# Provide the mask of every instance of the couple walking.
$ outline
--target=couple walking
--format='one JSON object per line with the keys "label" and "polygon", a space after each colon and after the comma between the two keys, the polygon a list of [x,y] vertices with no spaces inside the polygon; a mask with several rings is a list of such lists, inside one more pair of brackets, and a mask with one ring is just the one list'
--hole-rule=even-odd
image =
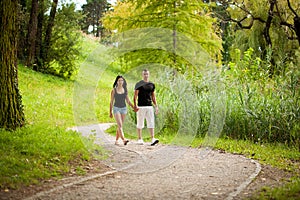
{"label": "couple walking", "polygon": [[154,91],[155,91],[155,84],[149,81],[150,72],[145,68],[142,73],[143,80],[139,81],[135,86],[134,95],[134,104],[131,103],[128,96],[127,84],[125,79],[121,76],[117,76],[115,81],[113,85],[113,90],[111,91],[110,110],[110,117],[112,118],[114,114],[117,125],[116,140],[115,144],[117,144],[120,137],[126,146],[129,140],[125,139],[123,131],[123,124],[127,111],[126,102],[131,107],[132,107],[137,114],[137,124],[138,144],[144,144],[142,137],[142,130],[144,127],[144,122],[146,118],[147,126],[149,130],[151,137],[151,144],[152,146],[158,143],[160,141],[154,137],[154,129],[155,125],[154,112],[152,105],[154,105],[155,109],[155,114],[158,114],[158,108]]}

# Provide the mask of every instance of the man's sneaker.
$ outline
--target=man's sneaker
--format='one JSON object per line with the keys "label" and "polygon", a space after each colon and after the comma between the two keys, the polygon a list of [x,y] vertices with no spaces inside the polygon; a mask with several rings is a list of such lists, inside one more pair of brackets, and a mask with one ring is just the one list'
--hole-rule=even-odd
{"label": "man's sneaker", "polygon": [[157,145],[156,144],[160,141],[158,139],[153,138],[152,141],[151,146]]}
{"label": "man's sneaker", "polygon": [[137,144],[143,145],[144,143],[143,139],[139,139],[137,142]]}

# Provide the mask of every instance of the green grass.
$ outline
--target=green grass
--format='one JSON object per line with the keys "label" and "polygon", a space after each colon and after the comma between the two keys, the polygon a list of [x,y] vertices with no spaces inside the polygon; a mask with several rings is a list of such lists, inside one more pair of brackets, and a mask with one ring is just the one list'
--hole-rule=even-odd
{"label": "green grass", "polygon": [[90,154],[85,145],[89,141],[83,142],[79,134],[73,131],[66,131],[65,129],[58,127],[52,127],[40,124],[40,125],[29,126],[12,132],[1,130],[0,133],[1,158],[0,163],[0,175],[1,179],[0,184],[0,188],[15,188],[23,184],[28,185],[26,184],[38,183],[40,179],[43,179],[53,177],[58,177],[69,171],[73,167],[69,164],[73,160],[79,160],[78,164],[82,162],[90,160]]}
{"label": "green grass", "polygon": [[42,74],[20,66],[19,69],[19,80],[20,89],[22,96],[23,105],[27,123],[31,125],[39,124],[40,123],[44,123],[50,126],[66,127],[74,125],[74,121],[72,105],[72,94],[73,82],[49,75]]}
{"label": "green grass", "polygon": [[292,178],[290,182],[286,184],[282,187],[278,188],[268,188],[270,187],[262,188],[262,193],[257,194],[250,198],[252,200],[267,200],[271,199],[278,200],[286,200],[284,199],[293,200],[299,200],[300,198],[300,179],[299,177],[297,178]]}
{"label": "green grass", "polygon": [[[104,59],[91,59],[94,58],[98,58],[96,53],[101,51],[101,46],[97,47],[93,41],[87,40],[85,48],[89,51],[91,55],[86,54],[87,58],[82,60],[80,67],[81,70],[78,75],[77,80],[73,81],[67,80],[50,75],[39,73],[26,68],[22,66],[19,67],[19,85],[22,97],[25,113],[27,123],[31,125],[35,124],[44,123],[48,124],[50,126],[54,126],[67,128],[75,125],[88,124],[92,122],[108,122],[112,120],[109,117],[109,102],[110,92],[115,77],[114,73],[110,71],[110,69],[102,65]],[[80,101],[84,102],[87,98],[85,95],[77,94],[81,88],[84,92],[86,88],[92,88],[91,94],[94,95],[87,103],[81,103]],[[85,115],[78,121],[75,114]],[[75,88],[80,84],[82,84],[79,89]],[[92,118],[91,115],[96,115],[96,118]],[[80,105],[76,107],[76,103],[80,103]],[[82,71],[89,71],[87,73],[83,73]],[[96,78],[92,77],[96,74]]]}

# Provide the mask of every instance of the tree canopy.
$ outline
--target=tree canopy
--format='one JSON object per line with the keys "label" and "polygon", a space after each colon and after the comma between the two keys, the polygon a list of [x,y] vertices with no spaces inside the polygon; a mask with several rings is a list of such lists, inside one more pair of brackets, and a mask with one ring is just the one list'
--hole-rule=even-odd
{"label": "tree canopy", "polygon": [[221,21],[227,25],[228,33],[231,39],[231,46],[227,49],[233,56],[235,49],[239,49],[243,52],[251,48],[254,50],[254,54],[260,57],[264,60],[270,60],[270,75],[277,73],[283,69],[282,66],[289,62],[295,62],[294,57],[299,48],[300,38],[300,21],[299,14],[300,6],[298,1],[294,0],[286,0],[282,1],[276,0],[269,1],[269,0],[254,1],[250,0],[234,0],[232,1],[223,0],[218,1],[226,10],[217,13],[217,15]]}
{"label": "tree canopy", "polygon": [[[195,0],[183,1],[174,0],[170,1],[161,1],[157,0],[153,1],[119,1],[112,11],[108,12],[103,19],[104,27],[114,32],[121,33],[130,30],[152,27],[167,29],[171,31],[169,37],[173,39],[172,45],[173,45],[174,52],[164,52],[158,49],[152,49],[146,48],[142,50],[129,53],[122,58],[125,63],[130,63],[130,65],[134,66],[142,62],[153,62],[171,65],[178,69],[182,67],[182,65],[188,65],[188,63],[180,58],[175,54],[178,42],[178,35],[183,34],[191,40],[200,44],[213,58],[220,59],[221,51],[221,40],[219,36],[219,29],[214,18],[211,15],[211,6],[200,1]],[[156,41],[148,41],[152,43]]]}
{"label": "tree canopy", "polygon": [[102,18],[105,12],[109,9],[110,5],[107,1],[108,0],[87,0],[87,3],[82,6],[82,11],[84,15],[84,19],[82,21],[82,30],[87,33],[89,33],[89,28],[92,27],[91,30],[91,34],[92,34],[97,37],[102,37],[102,39],[105,35],[104,32],[104,28],[102,22]]}

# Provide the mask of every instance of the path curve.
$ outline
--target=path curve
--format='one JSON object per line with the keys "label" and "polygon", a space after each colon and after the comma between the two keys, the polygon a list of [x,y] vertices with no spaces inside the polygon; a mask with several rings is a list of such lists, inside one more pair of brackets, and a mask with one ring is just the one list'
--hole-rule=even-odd
{"label": "path curve", "polygon": [[105,130],[111,126],[111,124],[96,124],[98,125],[81,126],[72,129],[80,132],[85,136],[96,135],[96,142],[104,147],[109,153],[109,158],[103,162],[112,169],[107,172],[81,178],[47,191],[40,192],[26,199],[26,200],[45,199],[104,199],[124,200],[129,199],[133,200],[136,199],[225,199],[229,200],[237,198],[240,193],[245,189],[260,172],[261,168],[259,163],[251,159],[246,158],[240,155],[234,155],[208,149],[199,149],[159,144],[155,146],[150,146],[150,142],[140,146],[134,141],[130,141],[127,146],[119,145],[121,146],[114,145],[114,137],[105,133]]}

